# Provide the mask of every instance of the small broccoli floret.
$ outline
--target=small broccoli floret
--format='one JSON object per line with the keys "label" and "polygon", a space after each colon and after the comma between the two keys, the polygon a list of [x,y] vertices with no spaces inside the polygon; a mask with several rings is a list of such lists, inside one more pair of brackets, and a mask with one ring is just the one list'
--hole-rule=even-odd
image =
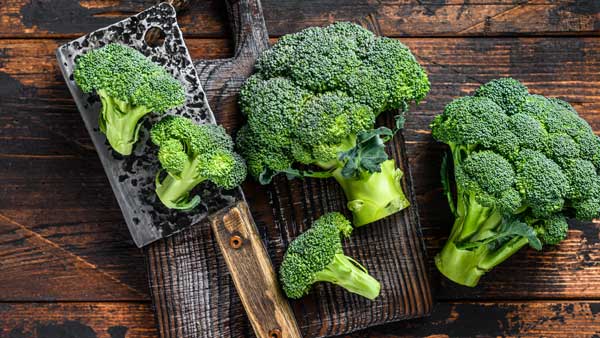
{"label": "small broccoli floret", "polygon": [[120,44],[110,44],[104,47],[90,51],[77,59],[74,75],[74,79],[83,92],[89,93],[95,91],[99,95],[102,105],[102,109],[99,116],[99,128],[106,136],[112,148],[117,152],[123,155],[130,155],[134,144],[137,142],[140,124],[140,119],[151,112],[162,113],[168,110],[181,105],[185,102],[185,95],[182,85],[176,80],[163,68],[156,64],[134,49]]}
{"label": "small broccoli floret", "polygon": [[524,104],[529,93],[527,88],[517,80],[510,78],[502,78],[500,79],[493,80],[483,85],[475,91],[475,96],[484,97],[489,98],[501,107],[508,116],[519,112]]}
{"label": "small broccoli floret", "polygon": [[510,124],[511,130],[514,135],[518,135],[519,147],[542,151],[546,149],[546,143],[548,140],[548,134],[544,126],[535,118],[529,115],[522,113],[518,113],[510,116]]}
{"label": "small broccoli floret", "polygon": [[151,139],[159,148],[158,157],[163,170],[166,171],[166,177],[161,181],[159,171],[156,178],[156,193],[163,204],[169,208],[187,210],[194,208],[200,203],[200,196],[195,196],[190,199],[190,193],[197,185],[205,181],[209,181],[224,189],[232,189],[239,185],[246,178],[246,166],[244,161],[238,154],[233,151],[233,144],[232,140],[223,127],[215,125],[198,125],[184,117],[166,116],[151,128]]}
{"label": "small broccoli floret", "polygon": [[256,65],[257,72],[248,79],[240,93],[240,108],[249,121],[240,131],[237,142],[240,153],[247,159],[250,173],[263,184],[269,183],[275,174],[282,173],[290,177],[333,177],[341,184],[348,200],[348,206],[353,212],[355,225],[359,226],[373,222],[406,208],[409,204],[400,186],[401,173],[397,170],[385,151],[385,143],[395,134],[388,128],[375,129],[375,118],[386,110],[406,110],[409,103],[422,101],[430,86],[426,73],[406,46],[396,40],[374,36],[370,31],[351,23],[336,23],[327,27],[312,27],[298,33],[282,36],[273,47],[262,54]]}
{"label": "small broccoli floret", "polygon": [[568,232],[568,224],[565,218],[562,214],[554,214],[548,218],[534,223],[532,225],[536,230],[538,236],[542,243],[546,245],[554,245],[558,244],[564,240],[567,236]]}
{"label": "small broccoli floret", "polygon": [[313,223],[312,227],[292,241],[287,250],[280,268],[280,278],[283,290],[289,298],[298,299],[309,293],[313,284],[320,282],[326,282],[338,285],[353,293],[357,294],[372,300],[378,296],[380,291],[380,283],[369,275],[366,269],[353,259],[344,254],[340,234],[348,238],[353,230],[349,221],[342,215],[338,213],[330,213],[323,216]]}
{"label": "small broccoli floret", "polygon": [[449,173],[443,173],[444,190],[456,218],[448,241],[436,258],[436,266],[448,278],[462,285],[475,286],[483,275],[527,244],[538,250],[544,245],[556,245],[566,237],[568,228],[566,217],[588,220],[600,216],[600,177],[598,173],[600,156],[600,141],[586,122],[578,116],[575,110],[564,101],[528,94],[526,87],[512,79],[498,79],[482,86],[476,91],[475,96],[456,99],[446,106],[443,114],[436,116],[432,124],[432,135],[438,140],[448,144],[452,153],[456,186],[456,199],[449,191]]}
{"label": "small broccoli floret", "polygon": [[517,172],[516,187],[523,197],[525,203],[530,207],[535,216],[548,216],[553,213],[558,212],[562,210],[569,187],[567,179],[559,165],[554,162],[541,153],[533,150],[523,149],[514,164]]}

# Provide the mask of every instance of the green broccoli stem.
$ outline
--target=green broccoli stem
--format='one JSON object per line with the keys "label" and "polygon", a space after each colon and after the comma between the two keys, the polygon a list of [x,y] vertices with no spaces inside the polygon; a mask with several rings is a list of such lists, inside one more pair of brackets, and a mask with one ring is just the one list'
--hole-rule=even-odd
{"label": "green broccoli stem", "polygon": [[334,257],[333,261],[323,270],[315,274],[315,282],[329,282],[340,286],[351,292],[373,300],[380,294],[380,284],[376,279],[369,275],[366,269],[357,262],[341,253],[337,253]]}
{"label": "green broccoli stem", "polygon": [[473,248],[459,248],[459,243],[467,241],[484,241],[495,236],[495,230],[503,221],[502,214],[494,209],[482,206],[473,197],[459,193],[457,203],[457,217],[454,223],[450,237],[439,254],[435,258],[435,262],[438,269],[443,275],[456,283],[466,286],[472,287],[476,286],[481,276],[508,258],[528,243],[528,239],[520,236],[511,239],[498,248],[493,250],[485,243]]}
{"label": "green broccoli stem", "polygon": [[357,178],[347,178],[342,175],[342,167],[333,171],[333,176],[343,189],[348,201],[347,206],[353,213],[353,224],[357,227],[377,221],[402,210],[410,205],[410,203],[404,194],[401,184],[402,171],[395,166],[395,161],[392,159],[381,162],[381,172],[370,173]]}
{"label": "green broccoli stem", "polygon": [[528,238],[518,236],[513,238],[496,250],[490,250],[487,245],[482,245],[475,249],[471,250],[458,248],[455,242],[451,241],[447,241],[443,249],[435,258],[435,262],[436,266],[441,273],[449,279],[456,283],[470,287],[476,286],[483,275],[504,261],[515,253],[528,243]]}
{"label": "green broccoli stem", "polygon": [[159,175],[157,175],[156,182],[156,194],[164,205],[171,209],[190,210],[197,206],[200,202],[200,196],[195,196],[190,201],[189,195],[195,186],[206,180],[204,177],[199,177],[196,174],[195,169],[198,165],[195,158],[193,161],[188,161],[179,175],[175,176],[169,173],[160,183],[159,179]]}
{"label": "green broccoli stem", "polygon": [[104,90],[97,90],[102,103],[102,109],[99,118],[99,123],[100,129],[106,136],[109,143],[114,150],[122,155],[131,155],[133,146],[137,141],[139,133],[140,124],[139,122],[142,117],[149,113],[149,110],[143,106],[136,107],[118,99],[110,97]]}
{"label": "green broccoli stem", "polygon": [[[525,237],[517,236],[509,240],[498,248],[491,250],[487,243],[498,238],[497,229],[503,221],[503,214],[493,208],[483,206],[477,202],[476,196],[464,193],[459,185],[457,188],[456,217],[450,236],[440,253],[435,257],[435,263],[439,271],[450,280],[461,285],[472,287],[476,286],[483,275],[515,253],[529,242]],[[453,160],[455,166],[462,162],[463,157],[472,150],[466,147],[456,147],[451,145]],[[480,241],[480,245],[469,247],[460,247],[466,242],[474,243]]]}

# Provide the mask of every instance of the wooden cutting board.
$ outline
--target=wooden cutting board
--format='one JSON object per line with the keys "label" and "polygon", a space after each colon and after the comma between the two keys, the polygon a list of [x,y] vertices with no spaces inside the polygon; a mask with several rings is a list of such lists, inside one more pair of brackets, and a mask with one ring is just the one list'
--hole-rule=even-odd
{"label": "wooden cutting board", "polygon": [[[318,285],[309,296],[291,303],[304,337],[316,337],[337,335],[399,320],[424,316],[431,312],[432,299],[425,263],[425,257],[415,197],[402,134],[398,133],[388,147],[388,152],[404,173],[402,186],[412,205],[403,211],[374,224],[358,228],[345,244],[345,253],[359,260],[381,284],[381,295],[376,301],[370,301],[330,285]],[[163,240],[148,249],[149,279],[161,337],[244,337],[252,333],[224,261],[216,244],[209,224],[201,224]],[[276,270],[280,264],[287,245],[321,215],[330,211],[346,211],[344,194],[335,181],[319,179],[288,180],[284,177],[278,177],[270,185],[258,188],[252,182],[243,190],[264,192],[246,196]],[[236,103],[239,88],[251,73],[257,56],[268,46],[268,37],[259,0],[227,1],[235,44],[235,55],[232,59],[197,61],[196,65],[204,88],[217,119],[232,130],[243,122]],[[393,126],[392,114],[385,114],[378,123]]]}

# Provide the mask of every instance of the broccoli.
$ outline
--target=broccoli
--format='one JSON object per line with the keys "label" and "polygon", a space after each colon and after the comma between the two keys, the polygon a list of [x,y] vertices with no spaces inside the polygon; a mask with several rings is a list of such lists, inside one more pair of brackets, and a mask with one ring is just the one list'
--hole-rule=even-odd
{"label": "broccoli", "polygon": [[349,221],[341,213],[334,212],[324,215],[313,223],[312,227],[292,241],[287,250],[280,268],[280,278],[283,289],[289,298],[297,299],[309,293],[312,285],[318,282],[327,282],[339,285],[347,290],[372,300],[378,296],[380,291],[380,285],[378,281],[368,274],[367,270],[353,259],[344,254],[340,234],[348,238],[353,230]]}
{"label": "broccoli", "polygon": [[[402,210],[409,205],[400,185],[402,173],[385,151],[385,144],[395,132],[385,127],[375,128],[375,118],[386,110],[406,110],[409,103],[421,101],[429,90],[429,82],[426,74],[407,47],[395,40],[383,37],[376,37],[369,31],[352,23],[336,23],[325,28],[313,27],[294,34],[283,36],[273,47],[262,54],[256,65],[257,73],[251,76],[243,86],[240,96],[240,107],[248,122],[238,133],[237,146],[248,162],[249,172],[263,184],[269,183],[275,174],[284,173],[291,177],[332,177],[340,183],[348,200],[348,207],[353,213],[355,226],[370,223]],[[404,117],[401,113],[395,130],[399,129]]]}
{"label": "broccoli", "polygon": [[185,102],[185,94],[182,85],[170,75],[160,66],[156,64],[135,49],[119,44],[113,43],[86,53],[77,59],[74,74],[74,79],[83,92],[88,93],[95,91],[99,95],[102,105],[102,109],[99,116],[99,128],[105,135],[112,148],[117,152],[123,155],[130,155],[134,145],[137,141],[140,127],[140,119],[151,112],[163,113],[168,110],[181,105]]}
{"label": "broccoli", "polygon": [[151,141],[159,147],[158,158],[162,167],[168,175],[160,182],[161,171],[156,176],[156,194],[167,208],[187,210],[194,208],[200,201],[200,196],[189,197],[190,193],[195,186],[205,181],[210,181],[219,187],[226,189],[232,189],[240,184],[246,178],[246,166],[244,161],[238,154],[233,151],[233,141],[222,126],[212,125],[198,125],[186,118],[168,115],[152,126],[151,133]]}
{"label": "broccoli", "polygon": [[449,145],[453,162],[456,200],[452,192],[447,162],[442,167],[442,183],[455,219],[448,241],[435,259],[439,271],[454,282],[468,286],[475,286],[483,275],[526,245],[539,250],[546,245],[556,245],[566,238],[568,229],[567,219],[592,220],[600,215],[600,140],[588,125],[567,102],[538,95],[531,95],[523,84],[511,78],[496,79],[481,86],[474,95],[456,99],[446,106],[444,112],[436,117],[431,125],[434,138]]}

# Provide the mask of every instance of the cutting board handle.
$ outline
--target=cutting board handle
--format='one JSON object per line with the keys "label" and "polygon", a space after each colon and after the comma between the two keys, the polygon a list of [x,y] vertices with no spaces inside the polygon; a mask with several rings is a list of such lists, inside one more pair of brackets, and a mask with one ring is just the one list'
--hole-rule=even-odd
{"label": "cutting board handle", "polygon": [[296,338],[301,336],[291,309],[279,287],[276,274],[257,230],[246,202],[241,201],[237,205],[214,216],[212,223],[213,233],[222,253],[239,296],[249,318],[257,337],[264,338]]}
{"label": "cutting board handle", "polygon": [[227,9],[235,47],[233,57],[225,59],[201,60],[196,60],[195,64],[204,90],[208,95],[212,110],[218,115],[223,111],[237,112],[237,109],[231,109],[237,100],[237,95],[246,78],[252,74],[256,60],[260,53],[269,47],[268,35],[263,16],[260,0],[226,0]]}

